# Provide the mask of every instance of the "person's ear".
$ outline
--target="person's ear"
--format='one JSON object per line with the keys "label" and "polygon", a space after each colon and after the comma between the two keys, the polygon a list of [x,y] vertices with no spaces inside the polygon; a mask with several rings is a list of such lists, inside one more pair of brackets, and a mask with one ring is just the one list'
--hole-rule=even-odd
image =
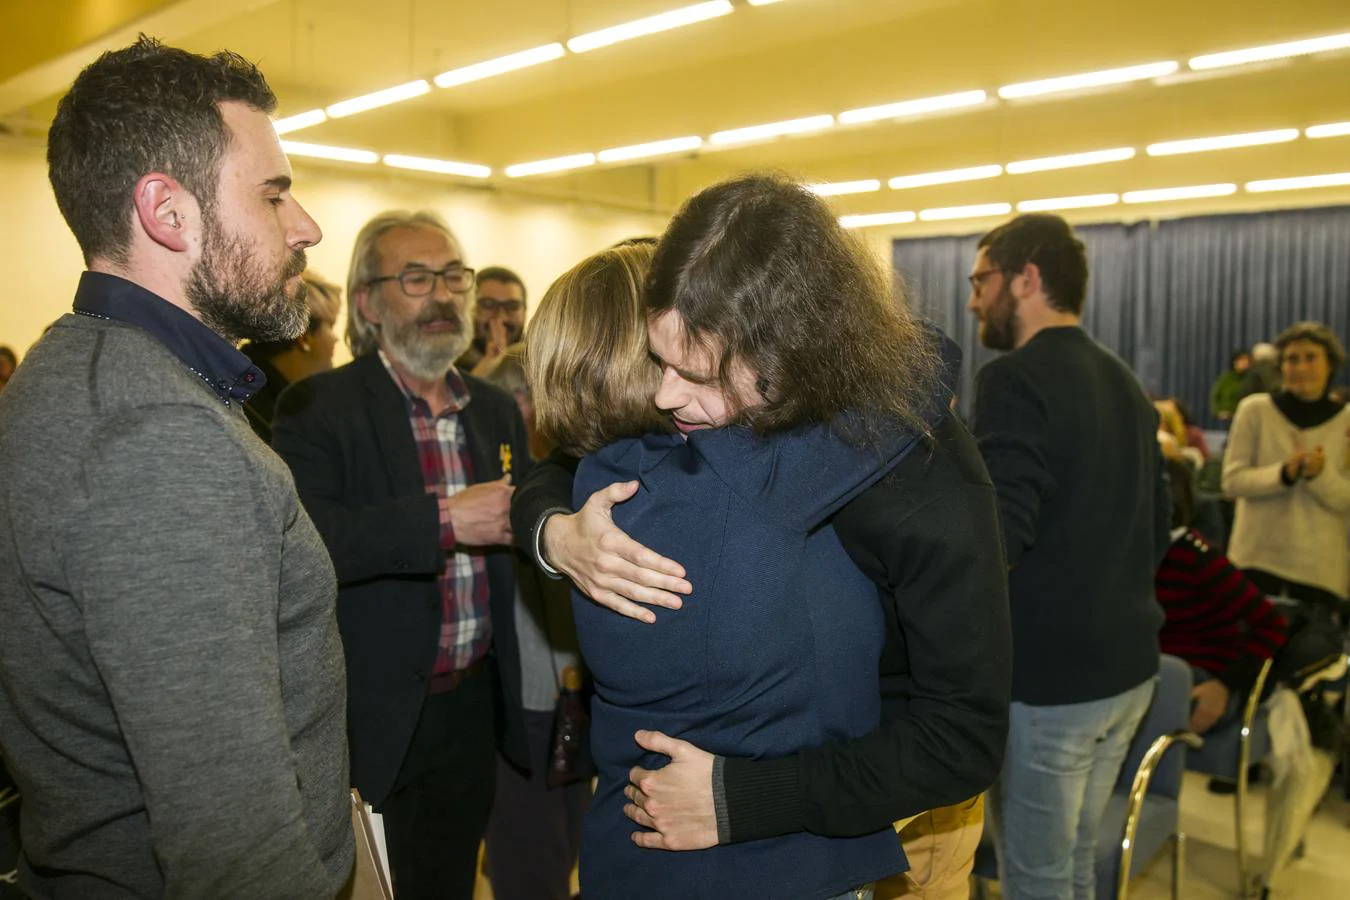
{"label": "person's ear", "polygon": [[370,285],[358,289],[353,295],[353,299],[362,318],[373,325],[380,325],[380,318],[372,299]]}
{"label": "person's ear", "polygon": [[163,173],[151,173],[141,177],[135,186],[133,200],[139,224],[143,232],[156,243],[174,252],[185,252],[189,246],[188,235],[191,227],[195,227],[195,218],[198,207],[184,187],[175,179]]}
{"label": "person's ear", "polygon": [[1036,263],[1028,262],[1020,273],[1012,277],[1015,282],[1012,287],[1014,293],[1019,299],[1042,292],[1043,286],[1040,270]]}

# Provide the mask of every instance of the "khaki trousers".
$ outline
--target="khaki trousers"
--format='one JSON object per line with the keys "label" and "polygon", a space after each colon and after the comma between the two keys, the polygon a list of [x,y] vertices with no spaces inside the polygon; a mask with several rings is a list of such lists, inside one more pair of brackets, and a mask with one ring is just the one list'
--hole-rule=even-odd
{"label": "khaki trousers", "polygon": [[896,825],[910,866],[909,872],[876,883],[875,900],[966,900],[970,895],[970,879],[975,853],[983,831],[983,794],[963,803],[928,811]]}

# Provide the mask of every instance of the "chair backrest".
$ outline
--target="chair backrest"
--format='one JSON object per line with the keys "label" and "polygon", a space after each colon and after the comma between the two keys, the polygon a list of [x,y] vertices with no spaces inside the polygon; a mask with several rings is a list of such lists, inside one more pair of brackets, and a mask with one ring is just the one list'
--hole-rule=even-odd
{"label": "chair backrest", "polygon": [[[1193,685],[1193,676],[1190,666],[1179,658],[1165,654],[1161,656],[1159,679],[1152,703],[1132,741],[1115,788],[1116,793],[1128,793],[1143,757],[1154,740],[1160,736],[1188,729],[1190,714],[1190,695]],[[1171,752],[1163,759],[1149,786],[1149,794],[1157,794],[1177,799],[1180,792],[1184,768],[1184,753]]]}

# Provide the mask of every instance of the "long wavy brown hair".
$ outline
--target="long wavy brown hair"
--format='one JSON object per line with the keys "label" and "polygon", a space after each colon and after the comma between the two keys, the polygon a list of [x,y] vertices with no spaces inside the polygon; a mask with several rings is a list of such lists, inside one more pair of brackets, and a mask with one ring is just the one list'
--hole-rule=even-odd
{"label": "long wavy brown hair", "polygon": [[911,316],[895,282],[861,243],[843,229],[824,202],[806,189],[782,177],[756,174],[735,178],[704,190],[683,205],[659,243],[645,284],[648,319],[673,311],[679,315],[689,340],[709,350],[720,361],[718,375],[728,385],[731,367],[738,359],[755,371],[763,404],[738,410],[735,421],[763,434],[824,422],[838,422],[844,435],[858,443],[870,442],[885,428],[899,424],[924,433],[923,412],[939,394],[938,361],[932,336]]}

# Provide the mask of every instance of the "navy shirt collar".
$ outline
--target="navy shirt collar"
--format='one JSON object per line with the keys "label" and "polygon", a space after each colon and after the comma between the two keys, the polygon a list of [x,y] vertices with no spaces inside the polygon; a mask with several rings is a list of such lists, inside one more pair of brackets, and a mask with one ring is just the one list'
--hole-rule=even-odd
{"label": "navy shirt collar", "polygon": [[193,316],[143,287],[114,275],[87,271],[82,274],[74,303],[75,313],[117,321],[142,329],[166,347],[211,388],[226,405],[246,401],[266,384],[265,375],[248,357]]}

